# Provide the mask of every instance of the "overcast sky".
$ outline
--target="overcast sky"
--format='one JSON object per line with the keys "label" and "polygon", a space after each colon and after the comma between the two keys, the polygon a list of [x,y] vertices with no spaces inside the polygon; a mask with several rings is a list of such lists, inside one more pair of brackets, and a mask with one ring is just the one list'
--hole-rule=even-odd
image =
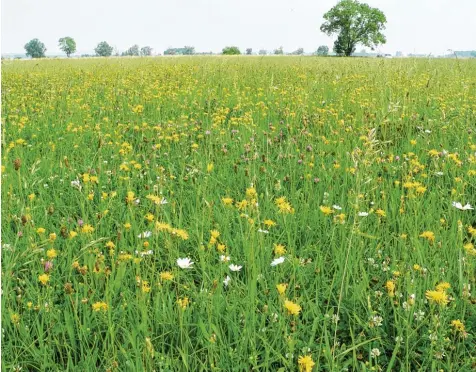
{"label": "overcast sky", "polygon": [[[286,53],[301,47],[307,52],[315,51],[319,45],[325,44],[332,48],[333,40],[319,31],[323,14],[335,4],[335,0],[135,0],[1,0],[1,53],[24,53],[23,45],[33,38],[39,38],[47,46],[47,54],[60,54],[57,44],[59,37],[70,36],[76,40],[78,53],[91,53],[99,41],[105,40],[121,51],[136,43],[141,46],[148,45],[154,48],[154,53],[162,52],[169,47],[195,46],[197,51],[210,51],[219,52],[225,45],[236,45],[243,49],[250,47],[256,52],[260,49],[270,50],[283,46]],[[397,51],[442,54],[448,49],[459,50],[476,49],[476,0],[366,0],[369,5],[380,8],[387,16],[387,43],[379,51],[393,54]]]}

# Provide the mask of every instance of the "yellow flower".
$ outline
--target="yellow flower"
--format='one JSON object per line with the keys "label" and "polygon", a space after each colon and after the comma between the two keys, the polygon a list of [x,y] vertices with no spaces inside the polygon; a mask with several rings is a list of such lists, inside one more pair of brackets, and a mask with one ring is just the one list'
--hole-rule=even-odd
{"label": "yellow flower", "polygon": [[28,197],[30,201],[34,200],[36,197],[37,196],[33,193],[31,194],[29,194]]}
{"label": "yellow flower", "polygon": [[233,201],[233,199],[229,197],[226,197],[222,198],[222,203],[226,206],[232,205]]}
{"label": "yellow flower", "polygon": [[155,218],[153,214],[149,213],[148,212],[145,216],[145,219],[149,222],[150,222],[154,221],[154,217]]}
{"label": "yellow flower", "polygon": [[300,356],[298,360],[299,372],[311,372],[315,364],[313,360],[311,355],[306,355],[308,356]]}
{"label": "yellow flower", "polygon": [[207,166],[207,172],[210,173],[212,172],[214,168],[214,164],[213,163],[209,163]]}
{"label": "yellow flower", "polygon": [[182,309],[186,309],[186,308],[190,303],[189,299],[187,298],[189,297],[185,297],[182,299],[178,299],[177,302]]}
{"label": "yellow flower", "polygon": [[454,328],[456,331],[463,332],[465,331],[465,327],[463,323],[458,319],[452,321],[451,324]]}
{"label": "yellow flower", "polygon": [[81,229],[81,232],[84,233],[88,234],[93,232],[94,230],[94,228],[89,224],[84,224]]}
{"label": "yellow flower", "polygon": [[376,214],[380,217],[386,217],[386,213],[385,211],[381,209],[377,209],[375,212],[375,214]]}
{"label": "yellow flower", "polygon": [[220,236],[220,232],[216,230],[211,230],[210,233],[212,238],[216,239]]}
{"label": "yellow flower", "polygon": [[301,311],[301,307],[297,304],[291,301],[287,300],[285,300],[284,304],[284,308],[286,309],[288,314],[298,316]]}
{"label": "yellow flower", "polygon": [[323,214],[327,216],[328,216],[334,213],[334,210],[331,208],[327,206],[320,206],[320,209]]}
{"label": "yellow flower", "polygon": [[387,290],[389,297],[394,297],[395,293],[395,282],[392,280],[390,280],[386,282],[385,286]]}
{"label": "yellow flower", "polygon": [[160,231],[171,231],[172,229],[170,225],[166,223],[161,223],[163,222],[156,221],[155,226],[156,229]]}
{"label": "yellow flower", "polygon": [[72,239],[77,236],[78,233],[75,231],[71,230],[69,233],[69,238]]}
{"label": "yellow flower", "polygon": [[415,191],[416,191],[417,194],[420,195],[424,194],[426,192],[427,188],[423,186],[418,186]]}
{"label": "yellow flower", "polygon": [[443,282],[439,283],[436,287],[437,292],[438,291],[444,292],[448,289],[452,287],[451,286],[448,282]]}
{"label": "yellow flower", "polygon": [[280,283],[282,284],[277,284],[276,287],[277,290],[280,295],[283,295],[284,294],[286,290],[288,285],[284,283]]}
{"label": "yellow flower", "polygon": [[145,293],[149,293],[151,289],[151,288],[148,281],[142,281],[141,286],[142,292]]}
{"label": "yellow flower", "polygon": [[247,199],[252,199],[256,198],[257,194],[256,189],[253,187],[251,187],[246,189],[246,195]]}
{"label": "yellow flower", "polygon": [[426,239],[431,243],[433,243],[435,239],[435,236],[433,232],[429,231],[426,231],[422,233],[418,236]]}
{"label": "yellow flower", "polygon": [[48,274],[41,274],[43,275],[39,275],[38,279],[41,283],[42,285],[46,285],[48,282],[50,278]]}
{"label": "yellow flower", "polygon": [[270,219],[265,219],[263,222],[265,226],[269,227],[267,228],[275,226],[276,224],[277,223]]}
{"label": "yellow flower", "polygon": [[49,233],[49,240],[53,242],[54,241],[56,240],[57,236],[55,233],[51,233],[50,235]]}
{"label": "yellow flower", "polygon": [[172,273],[168,271],[164,271],[159,274],[160,279],[164,281],[169,281],[173,280],[174,277]]}
{"label": "yellow flower", "polygon": [[57,257],[57,252],[56,250],[52,248],[47,251],[47,256],[49,259],[53,259],[53,258]]}
{"label": "yellow flower", "polygon": [[174,236],[180,237],[183,240],[188,240],[189,236],[187,232],[185,230],[181,229],[172,229],[171,234]]}
{"label": "yellow flower", "polygon": [[83,178],[83,182],[86,183],[88,183],[90,181],[90,177],[89,174],[85,173],[84,173],[82,177]]}
{"label": "yellow flower", "polygon": [[127,194],[126,199],[126,203],[129,204],[133,203],[135,199],[135,193],[131,191],[128,191]]}
{"label": "yellow flower", "polygon": [[14,313],[10,315],[10,319],[12,323],[16,325],[19,324],[20,320],[20,315],[16,313]]}
{"label": "yellow flower", "polygon": [[37,228],[36,232],[39,234],[43,234],[47,231],[45,230],[47,229],[41,227]]}
{"label": "yellow flower", "polygon": [[425,294],[426,298],[432,303],[435,303],[441,305],[445,305],[449,302],[447,294],[445,292],[434,290],[427,290]]}
{"label": "yellow flower", "polygon": [[95,312],[103,311],[107,311],[108,307],[108,305],[104,302],[97,302],[93,304],[92,305],[92,310]]}
{"label": "yellow flower", "polygon": [[108,241],[105,245],[105,247],[110,248],[108,249],[112,249],[115,248],[115,244],[111,241]]}
{"label": "yellow flower", "polygon": [[274,249],[274,254],[277,256],[281,256],[285,254],[286,252],[285,246],[280,244],[275,244]]}
{"label": "yellow flower", "polygon": [[131,224],[127,222],[127,223],[124,224],[124,227],[126,231],[130,230],[130,229],[132,225]]}

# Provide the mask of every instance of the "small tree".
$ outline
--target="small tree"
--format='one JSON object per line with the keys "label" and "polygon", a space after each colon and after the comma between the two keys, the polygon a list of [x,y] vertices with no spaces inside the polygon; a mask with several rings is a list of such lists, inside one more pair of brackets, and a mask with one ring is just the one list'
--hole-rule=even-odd
{"label": "small tree", "polygon": [[26,52],[26,55],[33,58],[41,58],[45,57],[46,48],[44,44],[38,39],[34,39],[30,40],[24,47]]}
{"label": "small tree", "polygon": [[258,54],[261,55],[267,55],[268,54],[267,50],[262,49],[260,50],[259,50]]}
{"label": "small tree", "polygon": [[99,43],[95,49],[96,56],[107,57],[111,56],[114,48],[107,43],[106,41],[103,41]]}
{"label": "small tree", "polygon": [[304,54],[304,50],[303,48],[299,48],[292,53],[294,55],[302,55]]}
{"label": "small tree", "polygon": [[386,39],[381,31],[385,29],[386,18],[383,12],[376,8],[371,8],[368,4],[360,3],[356,0],[342,0],[324,15],[325,22],[321,25],[320,30],[328,35],[338,34],[337,40],[334,43],[334,51],[339,55],[351,56],[355,49],[357,44],[361,44],[374,50],[377,45],[386,43]]}
{"label": "small tree", "polygon": [[173,55],[177,54],[176,51],[176,49],[174,48],[168,48],[168,49],[164,51],[164,55]]}
{"label": "small tree", "polygon": [[195,47],[191,46],[184,46],[186,47],[182,48],[183,49],[182,54],[185,55],[194,55],[195,53]]}
{"label": "small tree", "polygon": [[252,55],[252,48],[247,48],[246,51],[246,55]]}
{"label": "small tree", "polygon": [[284,53],[282,45],[280,48],[276,49],[275,49],[273,53],[276,55],[283,55]]}
{"label": "small tree", "polygon": [[122,56],[139,56],[140,54],[139,45],[136,44],[132,46],[124,52],[123,51]]}
{"label": "small tree", "polygon": [[69,59],[70,55],[76,52],[76,43],[74,39],[68,36],[59,39],[59,46],[62,51],[66,54]]}
{"label": "small tree", "polygon": [[145,46],[141,48],[140,52],[141,56],[151,56],[152,54],[152,50],[154,49],[149,46]]}
{"label": "small tree", "polygon": [[327,56],[329,52],[329,47],[324,45],[322,45],[318,47],[316,54],[319,56]]}
{"label": "small tree", "polygon": [[231,46],[223,48],[222,53],[224,55],[240,55],[241,53],[238,47],[234,46]]}

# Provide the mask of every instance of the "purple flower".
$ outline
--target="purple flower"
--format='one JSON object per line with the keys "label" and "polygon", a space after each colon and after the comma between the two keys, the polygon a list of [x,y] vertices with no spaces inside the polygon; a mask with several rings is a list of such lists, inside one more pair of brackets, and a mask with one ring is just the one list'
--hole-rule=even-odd
{"label": "purple flower", "polygon": [[22,237],[23,236],[23,232],[22,231],[18,231],[17,235],[18,237]]}
{"label": "purple flower", "polygon": [[77,219],[79,220],[77,222],[79,226],[82,226],[84,223],[85,222],[81,219]]}
{"label": "purple flower", "polygon": [[298,164],[302,164],[303,162],[302,158],[301,160],[300,158],[298,161]]}
{"label": "purple flower", "polygon": [[400,160],[400,157],[399,156],[395,156],[395,160],[398,161]]}
{"label": "purple flower", "polygon": [[53,262],[51,261],[46,261],[44,264],[44,269],[46,273],[50,271],[53,267]]}

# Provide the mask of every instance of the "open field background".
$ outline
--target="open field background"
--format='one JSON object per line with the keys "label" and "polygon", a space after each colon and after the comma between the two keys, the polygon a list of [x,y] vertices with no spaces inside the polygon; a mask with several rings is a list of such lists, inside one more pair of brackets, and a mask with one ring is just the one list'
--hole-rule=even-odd
{"label": "open field background", "polygon": [[[452,202],[476,204],[476,62],[457,60],[195,57],[191,58],[56,60],[2,63],[2,369],[102,371],[294,371],[390,370],[399,371],[469,371],[476,368],[476,212],[453,207]],[[185,270],[177,264],[178,258],[189,258],[195,263]]]}

